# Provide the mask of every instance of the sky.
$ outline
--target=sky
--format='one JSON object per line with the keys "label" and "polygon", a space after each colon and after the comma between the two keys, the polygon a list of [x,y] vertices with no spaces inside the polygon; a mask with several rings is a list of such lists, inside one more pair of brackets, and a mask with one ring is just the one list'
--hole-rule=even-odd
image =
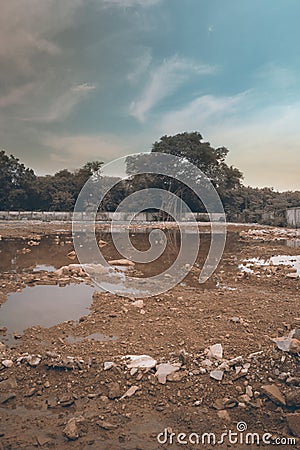
{"label": "sky", "polygon": [[229,149],[228,162],[244,172],[244,184],[256,187],[270,186],[277,190],[300,190],[300,50],[300,2],[296,0],[35,0],[0,0],[0,148],[16,156],[38,174],[52,173],[64,168],[74,169],[93,159],[108,162],[131,153],[150,151],[152,144],[164,135],[172,135],[185,131],[197,131],[215,147],[224,146]]}

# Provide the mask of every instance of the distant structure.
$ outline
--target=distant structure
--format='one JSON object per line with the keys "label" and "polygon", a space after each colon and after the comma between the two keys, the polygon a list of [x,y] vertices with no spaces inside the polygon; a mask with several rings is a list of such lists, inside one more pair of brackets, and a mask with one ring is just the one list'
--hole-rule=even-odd
{"label": "distant structure", "polygon": [[293,227],[297,228],[299,227],[300,229],[300,205],[299,207],[295,207],[287,209],[286,213],[287,225]]}

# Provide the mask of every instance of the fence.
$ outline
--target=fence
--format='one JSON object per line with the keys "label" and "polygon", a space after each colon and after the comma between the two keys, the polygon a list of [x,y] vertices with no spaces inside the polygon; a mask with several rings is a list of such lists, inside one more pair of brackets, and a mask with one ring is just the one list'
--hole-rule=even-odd
{"label": "fence", "polygon": [[[46,222],[57,221],[62,221],[69,222],[73,220],[78,221],[93,221],[95,217],[94,214],[86,212],[62,212],[52,211],[48,212],[30,211],[0,211],[0,221],[30,221],[34,220]],[[96,222],[109,222],[113,220],[124,221],[133,220],[135,222],[147,222],[162,221],[163,218],[159,212],[142,212],[136,213],[108,212],[98,212],[96,215]],[[181,217],[182,221],[206,221],[210,220],[208,213],[195,213],[193,214],[189,213]],[[212,221],[223,221],[223,214],[216,213],[212,215]],[[133,218],[131,220],[133,214],[135,214]]]}

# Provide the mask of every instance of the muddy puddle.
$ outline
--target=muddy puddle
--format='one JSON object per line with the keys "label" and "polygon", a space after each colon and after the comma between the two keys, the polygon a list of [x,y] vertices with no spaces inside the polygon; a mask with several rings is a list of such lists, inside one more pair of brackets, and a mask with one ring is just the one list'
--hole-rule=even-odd
{"label": "muddy puddle", "polygon": [[1,341],[11,344],[16,342],[14,338],[14,334],[22,334],[24,330],[34,325],[39,325],[46,328],[68,320],[77,320],[82,316],[87,315],[92,301],[92,296],[94,289],[90,286],[82,283],[80,284],[72,284],[64,287],[54,286],[41,286],[27,287],[20,292],[13,293],[9,294],[6,302],[0,307],[0,328],[7,328],[6,333],[1,337]]}
{"label": "muddy puddle", "polygon": [[[44,285],[40,284],[32,287],[26,287],[19,292],[9,293],[5,302],[0,307],[0,329],[6,327],[7,331],[4,336],[0,336],[0,340],[15,344],[14,334],[22,334],[25,329],[35,325],[49,327],[68,320],[77,320],[82,316],[88,314],[92,301],[92,295],[95,290],[100,290],[84,283],[76,284],[68,284],[63,287],[56,285]],[[16,280],[26,273],[53,272],[63,266],[79,263],[75,256],[67,256],[74,250],[71,236],[48,236],[29,241],[22,239],[4,239],[0,241],[0,271],[12,275]],[[167,241],[166,249],[160,257],[148,264],[137,263],[134,267],[134,276],[141,278],[141,286],[145,277],[149,278],[161,273],[172,265],[177,257],[181,242],[180,235],[176,230],[165,230]],[[206,258],[210,245],[210,235],[203,233],[200,239],[201,243],[200,250],[194,268],[182,282],[180,286],[185,286],[187,290],[192,289],[204,290],[209,289],[217,289],[234,290],[235,288],[221,284],[213,277],[200,286],[198,280],[200,270]],[[239,241],[239,233],[228,233],[224,261],[231,259],[230,266],[223,262],[223,269],[230,271],[238,270],[238,263],[232,263],[232,259],[238,255],[242,245]],[[97,237],[107,243],[101,250],[106,260],[112,260],[122,257],[113,245],[112,238],[109,233],[101,233]],[[131,233],[130,237],[133,247],[141,251],[149,250],[149,233],[136,233]],[[113,278],[103,285],[109,290],[115,289],[121,291],[123,282],[126,277],[126,268],[118,266],[119,275],[116,282]],[[102,335],[82,337],[70,337],[70,343],[81,342],[75,339],[109,340],[117,338]],[[188,233],[186,252],[194,247],[194,238],[193,233]],[[295,266],[300,276],[300,257],[290,257],[296,259]],[[243,270],[251,270],[251,260],[244,264]],[[291,264],[290,260],[285,264]]]}

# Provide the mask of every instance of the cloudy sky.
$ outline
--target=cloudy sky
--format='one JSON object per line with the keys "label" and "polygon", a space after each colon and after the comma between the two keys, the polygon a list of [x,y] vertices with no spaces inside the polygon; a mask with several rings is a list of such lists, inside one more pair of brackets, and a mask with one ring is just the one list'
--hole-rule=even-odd
{"label": "cloudy sky", "polygon": [[196,130],[215,146],[226,146],[230,150],[228,162],[240,168],[245,174],[245,183],[254,186],[273,186],[276,190],[300,189],[300,50],[300,2],[296,0],[41,0],[0,0],[0,147],[17,156],[39,174],[52,173],[58,169],[79,167],[88,160],[98,159],[107,162],[129,153],[150,150],[151,144],[163,135]]}

